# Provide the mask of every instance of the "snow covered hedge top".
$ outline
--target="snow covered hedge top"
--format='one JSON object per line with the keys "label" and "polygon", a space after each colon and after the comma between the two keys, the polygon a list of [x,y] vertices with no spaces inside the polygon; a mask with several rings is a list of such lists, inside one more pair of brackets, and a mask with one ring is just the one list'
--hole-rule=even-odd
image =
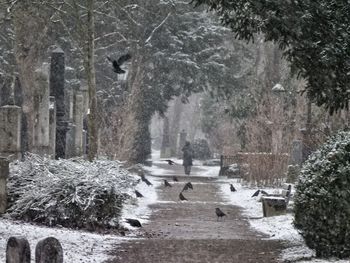
{"label": "snow covered hedge top", "polygon": [[118,227],[118,219],[123,202],[126,198],[130,198],[129,194],[131,190],[137,183],[138,177],[131,174],[121,166],[123,165],[115,161],[99,160],[92,162],[88,162],[80,158],[65,160],[53,160],[33,154],[27,154],[24,162],[19,162],[11,163],[10,168],[10,176],[8,181],[9,197],[9,208],[7,213],[12,217],[29,221],[34,221],[50,225],[58,224],[69,227],[73,227],[94,229],[98,226],[102,228]]}

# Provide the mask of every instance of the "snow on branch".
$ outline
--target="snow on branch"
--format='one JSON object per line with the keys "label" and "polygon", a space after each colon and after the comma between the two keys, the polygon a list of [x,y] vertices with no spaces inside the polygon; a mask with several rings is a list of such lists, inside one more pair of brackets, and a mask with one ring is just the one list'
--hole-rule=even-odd
{"label": "snow on branch", "polygon": [[170,17],[171,13],[170,11],[168,14],[160,24],[154,28],[148,38],[147,39],[146,38],[145,45],[149,43],[151,40],[154,34],[166,21],[169,17]]}

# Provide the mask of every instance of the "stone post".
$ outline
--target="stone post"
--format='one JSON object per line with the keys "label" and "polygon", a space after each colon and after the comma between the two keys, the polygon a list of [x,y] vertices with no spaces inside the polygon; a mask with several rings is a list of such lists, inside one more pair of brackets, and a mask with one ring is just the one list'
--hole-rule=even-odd
{"label": "stone post", "polygon": [[177,155],[180,159],[182,156],[182,149],[185,144],[187,135],[188,134],[184,131],[186,130],[182,130],[179,134],[178,144],[177,146],[178,152],[177,150]]}
{"label": "stone post", "polygon": [[20,107],[12,105],[7,105],[0,108],[0,156],[5,157],[11,160],[21,159],[21,119],[22,111]]}
{"label": "stone post", "polygon": [[160,157],[163,158],[169,158],[171,157],[170,146],[169,129],[169,121],[167,117],[164,117],[163,132],[163,138],[162,142],[161,149]]}
{"label": "stone post", "polygon": [[6,213],[5,212],[7,208],[7,179],[9,175],[9,164],[8,160],[4,158],[0,158],[0,214]]}
{"label": "stone post", "polygon": [[6,250],[6,263],[30,263],[31,258],[30,247],[28,240],[24,237],[18,236],[20,237],[10,237],[8,240]]}
{"label": "stone post", "polygon": [[53,159],[55,158],[56,138],[56,107],[55,98],[52,96],[50,96],[49,101],[50,99],[49,110],[49,156]]}
{"label": "stone post", "polygon": [[65,92],[64,88],[65,76],[65,58],[63,50],[57,47],[52,53],[50,71],[50,95],[55,97],[56,103],[56,150],[55,158],[65,158],[66,136],[68,125],[66,120],[65,111]]}
{"label": "stone post", "polygon": [[34,102],[34,129],[33,148],[34,152],[42,155],[49,154],[49,143],[50,145],[49,136],[49,87],[48,78],[46,74],[40,70],[36,70],[34,74],[35,74]]}

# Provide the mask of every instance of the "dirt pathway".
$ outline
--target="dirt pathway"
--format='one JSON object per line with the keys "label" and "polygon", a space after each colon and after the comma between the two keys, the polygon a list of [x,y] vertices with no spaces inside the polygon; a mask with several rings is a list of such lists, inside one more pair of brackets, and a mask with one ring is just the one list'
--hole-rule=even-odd
{"label": "dirt pathway", "polygon": [[[242,263],[249,262],[260,263],[264,262],[269,263],[279,262],[278,257],[280,251],[284,246],[278,241],[265,240],[263,235],[251,230],[248,223],[241,214],[240,208],[228,204],[221,198],[219,186],[221,182],[218,177],[199,177],[202,171],[194,166],[191,176],[183,176],[182,167],[174,166],[173,173],[178,175],[179,182],[171,182],[172,175],[155,175],[161,180],[165,178],[169,180],[173,186],[171,188],[161,185],[157,190],[159,198],[159,202],[151,206],[153,213],[148,224],[144,225],[140,233],[140,238],[119,245],[114,252],[115,258],[109,262],[137,263],[146,262],[195,262],[207,263],[221,262]],[[184,195],[189,201],[180,202],[178,196],[187,181],[192,181],[194,190],[184,191]],[[215,213],[216,206],[222,209],[228,216],[223,220],[217,220]]]}

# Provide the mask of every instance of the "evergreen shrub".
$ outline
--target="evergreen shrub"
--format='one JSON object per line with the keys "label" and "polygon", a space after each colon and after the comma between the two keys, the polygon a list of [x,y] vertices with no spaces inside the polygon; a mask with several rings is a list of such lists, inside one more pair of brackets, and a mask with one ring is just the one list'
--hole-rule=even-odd
{"label": "evergreen shrub", "polygon": [[296,188],[294,209],[295,213],[294,223],[296,227],[300,232],[308,246],[316,251],[316,256],[321,257],[326,257],[335,256],[341,258],[350,257],[350,132],[340,132],[332,137],[318,150],[312,154],[302,167],[299,179]]}

